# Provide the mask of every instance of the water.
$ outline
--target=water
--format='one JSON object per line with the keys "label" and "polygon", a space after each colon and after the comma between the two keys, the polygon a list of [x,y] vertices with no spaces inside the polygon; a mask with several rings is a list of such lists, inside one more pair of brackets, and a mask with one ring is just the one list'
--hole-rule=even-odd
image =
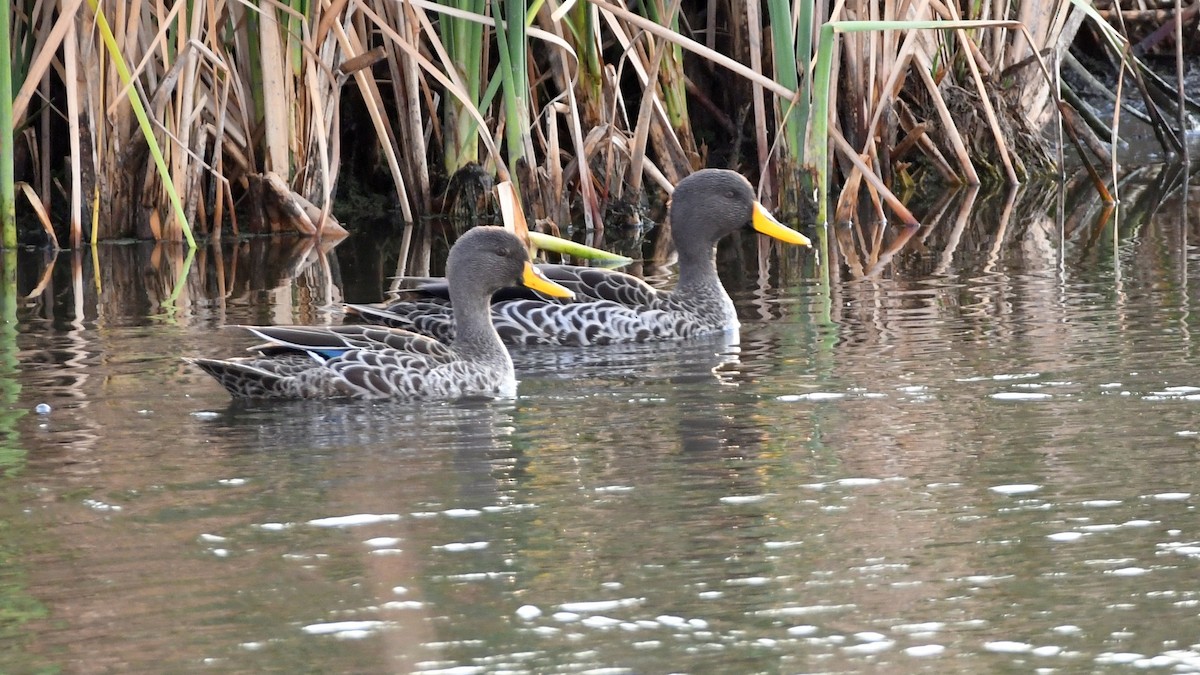
{"label": "water", "polygon": [[744,322],[739,346],[712,341],[637,348],[516,350],[521,395],[516,400],[469,404],[313,403],[238,405],[179,356],[231,354],[253,342],[224,323],[333,320],[344,289],[369,287],[335,259],[314,259],[293,282],[256,271],[261,283],[193,271],[180,301],[154,282],[133,299],[59,276],[23,308],[10,420],[0,518],[0,671],[9,672],[843,672],[1200,671],[1200,514],[1200,369],[1195,330],[1196,231],[1162,209],[1153,217],[1126,216],[1118,231],[1087,218],[1061,226],[1045,215],[973,205],[974,220],[960,228],[954,202],[867,278],[853,278],[854,259],[867,269],[901,234],[839,238],[840,279],[826,295],[796,257],[759,285],[756,265],[726,271]]}

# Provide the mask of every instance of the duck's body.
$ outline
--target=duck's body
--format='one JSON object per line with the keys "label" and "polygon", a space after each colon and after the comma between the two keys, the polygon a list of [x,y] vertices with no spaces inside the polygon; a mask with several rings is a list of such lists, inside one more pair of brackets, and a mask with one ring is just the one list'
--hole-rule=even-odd
{"label": "duck's body", "polygon": [[378,326],[299,327],[246,327],[249,331],[267,341],[253,348],[257,355],[235,359],[188,359],[217,379],[234,397],[262,399],[357,398],[369,399],[388,398],[419,400],[515,396],[516,382],[510,357],[505,349],[491,354],[470,354],[465,358],[451,347],[432,338],[407,331]]}
{"label": "duck's body", "polygon": [[[739,325],[732,301],[720,285],[661,292],[640,279],[624,273],[585,267],[556,266],[557,270],[542,270],[558,283],[574,291],[579,302],[562,303],[530,297],[496,301],[491,306],[492,321],[502,341],[510,345],[548,344],[578,346],[642,342],[689,338],[736,329]],[[448,341],[455,339],[455,328],[450,311],[451,303],[434,295],[396,303],[385,308],[352,305],[347,309],[369,323],[402,328]],[[564,271],[578,280],[576,284],[564,279]]]}
{"label": "duck's body", "polygon": [[[574,292],[574,301],[562,302],[543,297],[510,297],[491,303],[491,317],[502,340],[509,345],[534,344],[583,345],[641,342],[690,338],[739,328],[735,309],[716,272],[715,249],[718,240],[739,229],[751,228],[790,243],[809,245],[806,237],[777,223],[756,200],[747,179],[732,171],[710,169],[695,173],[680,182],[673,195],[670,211],[673,238],[679,257],[679,277],[674,291],[660,291],[631,275],[603,269],[562,265],[540,266],[549,278]],[[436,284],[416,297],[381,308],[349,305],[347,311],[367,322],[402,328],[448,340],[456,339],[451,313],[454,301],[443,298]]]}
{"label": "duck's body", "polygon": [[234,397],[285,399],[350,397],[425,400],[509,396],[515,395],[516,383],[511,359],[489,318],[490,294],[507,285],[521,283],[547,293],[565,295],[570,292],[535,273],[521,240],[499,228],[483,227],[470,230],[453,246],[448,263],[450,295],[453,308],[450,321],[457,337],[452,346],[428,336],[393,328],[373,326],[307,327],[246,327],[267,342],[252,348],[256,356],[233,359],[188,359],[217,379]]}

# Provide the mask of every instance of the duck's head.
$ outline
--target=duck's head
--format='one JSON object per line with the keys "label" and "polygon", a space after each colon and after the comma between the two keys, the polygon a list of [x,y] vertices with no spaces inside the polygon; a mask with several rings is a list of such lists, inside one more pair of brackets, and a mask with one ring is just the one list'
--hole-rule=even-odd
{"label": "duck's head", "polygon": [[675,188],[670,205],[670,218],[674,239],[678,249],[686,241],[699,240],[711,249],[720,239],[739,229],[750,228],[786,243],[808,246],[812,243],[806,236],[779,223],[756,198],[752,187],[748,180],[737,172],[721,169],[702,169],[682,179]]}
{"label": "duck's head", "polygon": [[459,238],[451,249],[447,262],[447,280],[451,290],[467,290],[488,296],[504,287],[521,285],[551,296],[568,298],[572,296],[572,292],[548,279],[532,265],[526,248],[517,236],[500,227],[480,226],[469,230]]}

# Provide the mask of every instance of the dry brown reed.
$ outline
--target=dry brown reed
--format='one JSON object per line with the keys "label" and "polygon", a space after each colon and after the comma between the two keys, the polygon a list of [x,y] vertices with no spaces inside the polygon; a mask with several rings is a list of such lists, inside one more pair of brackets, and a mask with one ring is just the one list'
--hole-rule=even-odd
{"label": "dry brown reed", "polygon": [[[910,221],[899,197],[922,180],[975,184],[989,176],[1010,182],[1053,170],[1062,162],[1047,142],[1059,121],[1056,72],[1081,25],[1099,20],[1077,0],[957,3],[949,0],[839,0],[833,3],[648,0],[534,0],[319,0],[15,0],[12,11],[16,180],[37,208],[39,230],[52,244],[127,237],[177,240],[189,235],[296,228],[319,236],[331,218],[341,179],[384,176],[403,222],[481,200],[494,177],[515,182],[537,228],[551,230],[577,221],[598,232],[618,205],[638,207],[646,184],[664,189],[704,165],[732,166],[760,182],[766,199],[790,212],[813,213],[814,145],[830,144],[841,189],[835,213],[839,221],[892,213]],[[878,30],[842,34],[835,45],[833,90],[814,91],[812,72],[820,26],[825,22],[901,22]],[[992,26],[950,30],[908,29],[903,22],[994,21]],[[815,102],[826,95],[832,102],[828,128],[811,118]],[[105,46],[100,25],[110,25],[116,51]],[[137,124],[137,107],[147,110],[148,130]],[[181,204],[172,208],[171,187]]]}

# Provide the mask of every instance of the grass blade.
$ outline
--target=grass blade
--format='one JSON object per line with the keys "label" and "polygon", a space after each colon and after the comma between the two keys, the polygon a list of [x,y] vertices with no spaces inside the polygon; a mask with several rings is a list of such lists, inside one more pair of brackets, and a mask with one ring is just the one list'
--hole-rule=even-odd
{"label": "grass blade", "polygon": [[132,86],[132,77],[115,38],[103,13],[98,6],[97,0],[88,0],[89,6],[95,15],[97,27],[122,81],[127,89],[130,106],[136,117],[160,176],[186,240],[190,248],[194,249],[196,244],[182,205],[154,133],[137,89]]}

